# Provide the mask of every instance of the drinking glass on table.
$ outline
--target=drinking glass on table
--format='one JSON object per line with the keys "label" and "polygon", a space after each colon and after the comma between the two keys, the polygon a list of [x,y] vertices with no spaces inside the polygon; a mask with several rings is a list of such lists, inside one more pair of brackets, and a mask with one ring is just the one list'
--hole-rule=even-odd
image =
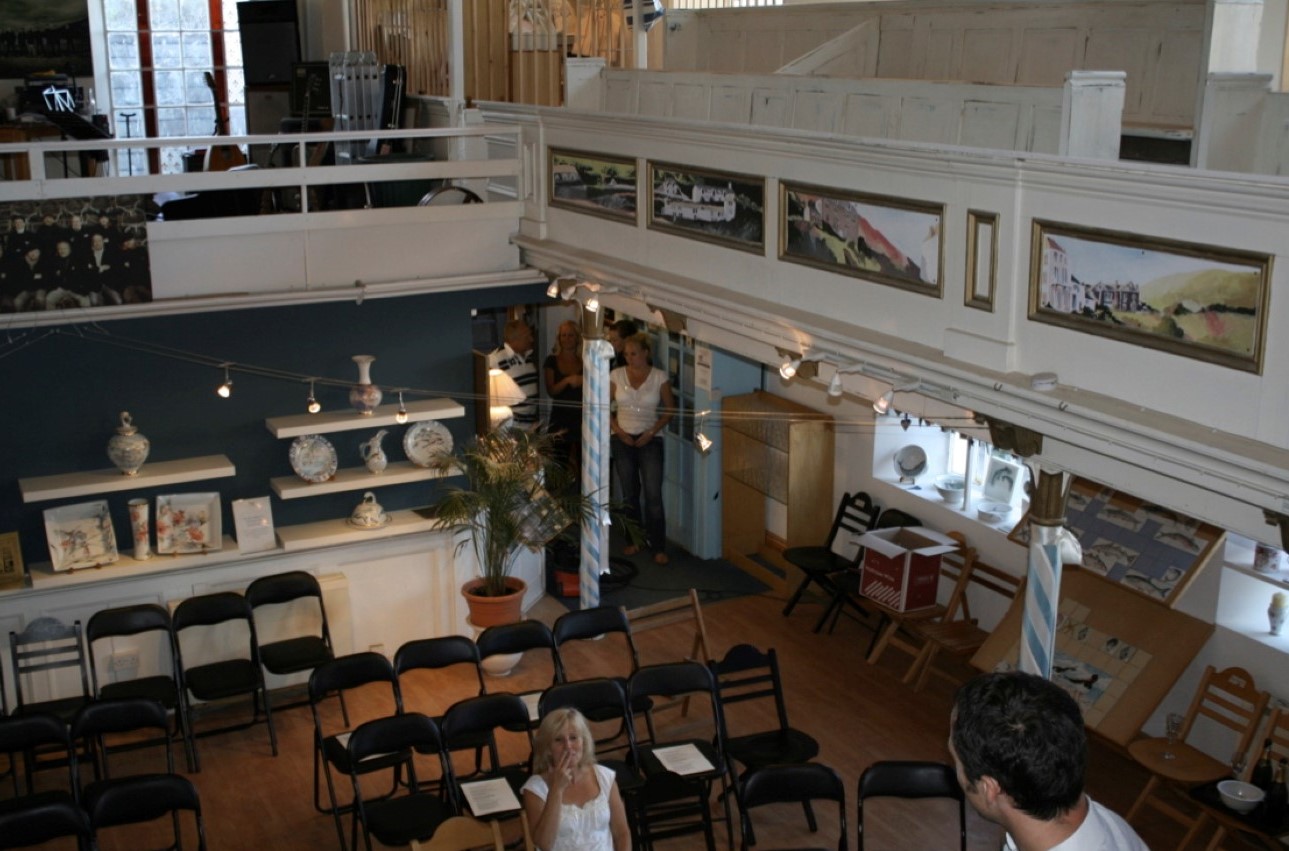
{"label": "drinking glass on table", "polygon": [[1162,756],[1164,759],[1169,760],[1175,759],[1176,755],[1171,751],[1177,742],[1182,726],[1184,720],[1182,715],[1178,713],[1169,713],[1166,717],[1166,748]]}
{"label": "drinking glass on table", "polygon": [[1247,764],[1247,755],[1245,751],[1238,750],[1233,753],[1230,761],[1230,765],[1232,770],[1232,777],[1236,779],[1241,779]]}

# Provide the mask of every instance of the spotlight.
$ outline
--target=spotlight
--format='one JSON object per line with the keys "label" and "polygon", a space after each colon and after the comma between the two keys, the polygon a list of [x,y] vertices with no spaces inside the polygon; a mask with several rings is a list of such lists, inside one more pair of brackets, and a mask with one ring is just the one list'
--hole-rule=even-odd
{"label": "spotlight", "polygon": [[558,298],[560,294],[560,290],[558,281],[552,280],[545,291],[548,298]]}
{"label": "spotlight", "polygon": [[906,431],[910,428],[911,424],[911,418],[906,414],[904,414],[900,421],[901,428]]}
{"label": "spotlight", "polygon": [[560,296],[564,301],[568,301],[572,300],[578,288],[578,284],[574,284],[565,288],[560,292]]}
{"label": "spotlight", "polygon": [[592,313],[595,313],[599,311],[601,305],[599,300],[598,295],[591,295],[587,300],[585,304],[585,309]]}
{"label": "spotlight", "polygon": [[902,384],[893,386],[874,402],[872,407],[875,413],[881,415],[885,415],[888,411],[896,393],[916,391],[921,385],[920,380],[914,380]]}
{"label": "spotlight", "polygon": [[695,431],[695,443],[698,450],[702,455],[707,455],[710,451],[713,445],[713,441],[704,434],[703,430],[706,416],[710,415],[710,410],[706,409],[698,413],[698,419]]}
{"label": "spotlight", "polygon": [[834,373],[829,385],[827,393],[831,397],[840,397],[843,393],[844,389],[840,371]]}
{"label": "spotlight", "polygon": [[309,393],[307,399],[307,411],[311,414],[316,414],[320,412],[322,407],[315,396],[314,387],[315,383],[313,379],[310,379],[309,386]]}
{"label": "spotlight", "polygon": [[799,358],[793,358],[790,354],[785,354],[779,370],[779,374],[784,380],[788,380],[794,377],[801,362]]}
{"label": "spotlight", "polygon": [[229,365],[224,364],[224,382],[218,387],[216,391],[219,396],[223,398],[229,398],[232,392],[233,382],[230,374]]}
{"label": "spotlight", "polygon": [[408,419],[408,413],[405,407],[403,397],[403,390],[398,390],[398,407],[395,416],[396,423],[401,424],[407,423]]}

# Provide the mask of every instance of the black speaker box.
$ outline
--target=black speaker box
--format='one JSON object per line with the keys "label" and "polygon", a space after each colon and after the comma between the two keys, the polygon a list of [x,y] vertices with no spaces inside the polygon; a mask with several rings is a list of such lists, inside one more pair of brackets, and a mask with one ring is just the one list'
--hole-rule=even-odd
{"label": "black speaker box", "polygon": [[287,86],[292,82],[292,67],[300,58],[296,0],[245,0],[237,4],[245,81],[248,86],[272,85]]}

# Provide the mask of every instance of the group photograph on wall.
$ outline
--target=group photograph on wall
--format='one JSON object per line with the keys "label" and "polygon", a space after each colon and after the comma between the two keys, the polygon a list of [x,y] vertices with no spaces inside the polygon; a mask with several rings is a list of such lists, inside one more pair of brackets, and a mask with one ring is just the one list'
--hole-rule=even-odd
{"label": "group photograph on wall", "polygon": [[1029,318],[1253,372],[1260,372],[1271,266],[1268,256],[1122,233],[1035,220],[1032,233]]}
{"label": "group photograph on wall", "polygon": [[3,256],[0,260],[0,314],[133,304],[152,301],[152,291],[146,229],[146,204],[150,202],[149,196],[131,195],[106,198],[76,198],[15,203],[4,206]]}

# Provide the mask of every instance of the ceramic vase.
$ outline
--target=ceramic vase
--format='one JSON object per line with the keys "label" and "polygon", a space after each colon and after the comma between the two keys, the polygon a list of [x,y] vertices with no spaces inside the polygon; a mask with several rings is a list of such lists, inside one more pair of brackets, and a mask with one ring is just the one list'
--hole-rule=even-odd
{"label": "ceramic vase", "polygon": [[377,474],[383,472],[387,465],[387,457],[381,446],[381,441],[388,433],[386,429],[381,429],[369,439],[360,444],[360,452],[366,466],[370,473]]}
{"label": "ceramic vase", "polygon": [[151,555],[150,540],[149,503],[147,499],[137,498],[129,500],[128,505],[131,529],[134,546],[134,559],[139,561],[149,559]]}
{"label": "ceramic vase", "polygon": [[350,388],[349,400],[352,407],[361,414],[370,416],[382,400],[382,390],[371,382],[370,369],[375,357],[370,355],[356,355],[351,358],[357,365],[359,373],[358,382]]}
{"label": "ceramic vase", "polygon": [[1253,568],[1256,572],[1267,573],[1275,573],[1279,568],[1281,551],[1257,542],[1255,549]]}
{"label": "ceramic vase", "polygon": [[131,415],[124,411],[119,414],[121,424],[116,430],[116,434],[110,438],[107,447],[107,454],[112,463],[128,476],[134,476],[145,461],[150,451],[150,443],[133,424]]}
{"label": "ceramic vase", "polygon": [[1283,606],[1277,606],[1273,604],[1268,608],[1269,630],[1271,635],[1278,635],[1281,633],[1289,607]]}

